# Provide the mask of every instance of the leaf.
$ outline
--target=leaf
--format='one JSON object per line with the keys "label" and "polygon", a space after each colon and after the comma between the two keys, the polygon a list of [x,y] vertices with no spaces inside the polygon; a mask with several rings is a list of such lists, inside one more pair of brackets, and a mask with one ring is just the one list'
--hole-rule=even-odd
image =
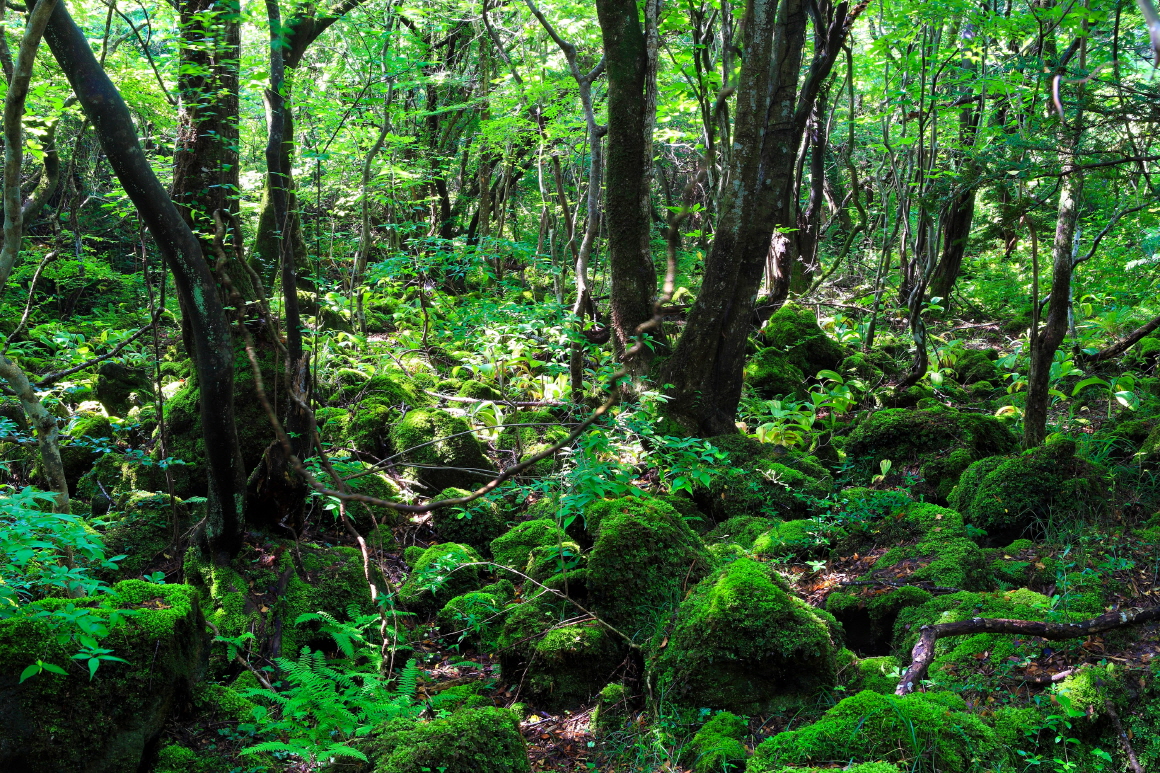
{"label": "leaf", "polygon": [[1133,411],[1137,411],[1140,406],[1140,401],[1138,395],[1130,391],[1120,391],[1115,393],[1115,397],[1118,402],[1125,407]]}
{"label": "leaf", "polygon": [[88,659],[88,665],[90,676],[90,681],[94,678],[97,671],[100,665],[100,659],[96,657],[93,657]]}
{"label": "leaf", "polygon": [[1109,388],[1112,386],[1106,381],[1097,377],[1090,377],[1079,382],[1074,388],[1072,392],[1073,396],[1077,395],[1089,386],[1097,385]]}
{"label": "leaf", "polygon": [[22,672],[20,676],[19,682],[22,683],[27,679],[35,675],[37,675],[41,672],[42,668],[39,662],[27,666]]}

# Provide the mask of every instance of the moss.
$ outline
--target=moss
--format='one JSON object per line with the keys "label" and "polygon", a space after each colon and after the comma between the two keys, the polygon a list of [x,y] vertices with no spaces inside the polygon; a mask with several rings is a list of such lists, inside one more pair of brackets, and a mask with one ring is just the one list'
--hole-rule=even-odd
{"label": "moss", "polygon": [[789,519],[807,517],[818,512],[819,502],[833,492],[833,481],[827,470],[813,457],[740,435],[714,437],[709,439],[713,446],[729,454],[726,465],[714,475],[709,486],[698,486],[694,493],[694,501],[713,522],[721,522],[740,515],[779,517]]}
{"label": "moss", "polygon": [[130,492],[119,505],[119,511],[109,514],[104,535],[106,556],[126,555],[119,563],[117,575],[121,577],[139,577],[146,569],[163,557],[165,550],[173,544],[174,535],[183,531],[188,522],[188,508],[179,499],[171,505],[169,495],[150,492]]}
{"label": "moss", "polygon": [[449,637],[454,641],[466,640],[476,645],[486,648],[493,648],[499,629],[499,615],[504,606],[506,600],[495,594],[483,591],[474,591],[451,598],[438,613],[438,622],[440,633],[445,637]]}
{"label": "moss", "polygon": [[760,711],[779,699],[807,699],[816,691],[836,683],[836,648],[829,622],[815,610],[789,593],[785,582],[773,569],[742,557],[700,582],[680,605],[670,634],[652,645],[658,683],[667,686],[669,696],[678,703],[749,713]]}
{"label": "moss", "polygon": [[526,569],[530,553],[536,547],[556,545],[568,538],[553,519],[540,518],[516,524],[508,531],[492,540],[490,545],[492,556],[496,562],[521,571]]}
{"label": "moss", "polygon": [[[396,501],[400,492],[398,485],[388,477],[377,471],[369,464],[359,462],[357,470],[345,472],[345,476],[356,475],[348,478],[347,483],[354,492],[386,501]],[[364,533],[368,532],[377,525],[383,525],[391,529],[400,522],[400,512],[389,507],[356,502],[350,502],[345,510],[358,530]]]}
{"label": "moss", "polygon": [[679,602],[689,588],[712,570],[713,561],[701,540],[670,505],[648,497],[638,497],[596,503],[586,510],[585,519],[590,529],[596,523],[595,542],[589,557],[587,585],[593,610],[603,619],[631,637],[641,633],[648,637],[657,616],[662,616]]}
{"label": "moss", "polygon": [[447,717],[427,721],[397,720],[380,727],[362,748],[375,765],[375,773],[418,773],[438,770],[442,773],[530,773],[524,740],[519,731],[519,717],[512,711],[494,708],[463,708]]}
{"label": "moss", "polygon": [[994,363],[993,351],[975,350],[967,350],[958,357],[954,364],[955,377],[960,384],[967,385],[983,382],[997,383],[1002,381],[1002,375]]}
{"label": "moss", "polygon": [[626,722],[630,713],[629,692],[623,683],[614,683],[607,684],[599,693],[589,721],[590,727],[597,736],[605,735],[622,729]]}
{"label": "moss", "polygon": [[153,386],[150,376],[144,369],[133,368],[117,362],[105,362],[100,365],[94,393],[96,398],[110,415],[125,417],[134,403],[142,400],[138,395],[151,395]]}
{"label": "moss", "polygon": [[907,572],[907,579],[912,582],[927,582],[937,587],[973,590],[982,590],[994,587],[994,578],[985,554],[974,542],[965,537],[945,537],[937,535],[912,546],[901,546],[890,550],[876,562],[874,570],[896,577],[900,568]]}
{"label": "moss", "polygon": [[315,415],[317,429],[322,440],[326,443],[334,445],[344,443],[348,435],[348,427],[351,420],[351,413],[345,409],[334,407],[323,407],[316,410]]}
{"label": "moss", "polygon": [[825,607],[843,626],[848,636],[848,646],[862,654],[879,653],[889,651],[896,619],[902,609],[922,605],[934,597],[929,591],[913,586],[907,586],[882,592],[872,586],[856,593],[834,592],[827,597]]}
{"label": "moss", "polygon": [[845,450],[854,463],[855,471],[866,478],[879,472],[879,464],[883,459],[892,461],[892,476],[899,476],[908,472],[917,474],[921,481],[914,491],[943,502],[950,488],[972,461],[1012,451],[1016,448],[1016,437],[999,420],[989,416],[957,412],[949,409],[925,410],[887,409],[871,414],[850,435]]}
{"label": "moss", "polygon": [[717,713],[704,724],[683,751],[683,757],[692,767],[694,773],[721,773],[725,771],[741,771],[748,756],[743,740],[748,734],[748,726],[744,719],[726,711],[722,711]]}
{"label": "moss", "polygon": [[[483,555],[490,555],[492,541],[503,534],[507,526],[506,521],[495,501],[482,498],[460,507],[446,507],[432,512],[432,525],[442,540],[469,545]],[[468,496],[470,492],[464,489],[450,488],[440,492],[434,499],[441,500]]]}
{"label": "moss", "polygon": [[751,357],[746,364],[744,372],[745,381],[760,397],[768,399],[795,395],[806,386],[805,376],[801,369],[791,363],[781,351],[773,348],[766,348]]}
{"label": "moss", "polygon": [[857,670],[856,685],[857,690],[867,690],[886,695],[892,695],[898,684],[898,677],[890,675],[900,669],[900,662],[892,656],[880,656],[870,658],[858,659],[855,665]]}
{"label": "moss", "polygon": [[761,334],[767,344],[785,353],[786,359],[806,376],[812,378],[822,369],[834,370],[839,367],[845,354],[841,346],[828,337],[818,324],[816,316],[811,310],[791,304],[784,304],[769,319],[764,326]]}
{"label": "moss", "polygon": [[71,491],[75,491],[80,478],[94,466],[102,453],[93,447],[105,444],[115,436],[110,418],[96,411],[83,411],[76,414],[70,422],[65,434],[71,439],[69,443],[61,446],[60,451],[62,465]]}
{"label": "moss", "polygon": [[1036,527],[1041,529],[1054,519],[1083,517],[1106,504],[1109,487],[1105,469],[1076,456],[1074,442],[1056,441],[1014,457],[981,460],[966,471],[950,498],[952,506],[961,511],[968,522],[984,530],[1002,544]]}
{"label": "moss", "polygon": [[[841,769],[845,773],[904,773],[897,765],[883,762],[872,762],[849,765]],[[758,773],[829,773],[835,769],[831,767],[821,768],[794,766],[782,766],[774,769],[766,768],[747,768],[747,771],[754,770]]]}
{"label": "moss", "polygon": [[758,746],[747,770],[751,773],[771,773],[786,765],[823,762],[895,762],[909,768],[920,764],[931,770],[964,771],[978,767],[991,769],[1011,763],[1011,751],[997,741],[993,730],[977,717],[967,712],[963,700],[947,693],[913,694],[903,697],[864,691],[840,701],[817,722],[800,729],[778,734]]}
{"label": "moss", "polygon": [[775,522],[770,519],[755,516],[741,515],[729,519],[719,524],[704,535],[705,542],[711,546],[716,543],[726,543],[738,545],[746,549],[751,549],[758,538],[767,533]]}
{"label": "moss", "polygon": [[540,546],[533,549],[529,555],[528,564],[526,570],[527,575],[535,581],[543,582],[561,572],[583,571],[586,559],[577,543],[567,540],[562,543]]}
{"label": "moss", "polygon": [[494,469],[483,453],[481,446],[465,420],[442,410],[411,410],[391,430],[390,437],[395,449],[412,467],[413,473],[423,485],[434,491],[450,488],[475,489],[494,474]]}
{"label": "moss", "polygon": [[405,548],[403,552],[403,556],[404,560],[412,569],[421,558],[427,549],[416,545],[412,545]]}
{"label": "moss", "polygon": [[121,454],[111,452],[99,455],[93,467],[79,478],[73,492],[74,498],[88,503],[94,516],[103,515],[123,501],[125,469],[127,463]]}
{"label": "moss", "polygon": [[587,702],[598,692],[624,660],[626,649],[622,642],[596,621],[591,621],[550,630],[537,641],[525,682],[533,694],[549,708],[562,708]]}
{"label": "moss", "polygon": [[503,400],[503,394],[495,387],[480,381],[465,381],[456,393],[458,396],[477,400],[498,402]]}
{"label": "moss", "polygon": [[412,571],[398,592],[398,598],[403,605],[416,611],[430,613],[442,608],[451,598],[479,587],[480,583],[480,568],[476,566],[459,567],[482,561],[477,552],[468,546],[455,543],[444,543],[428,548],[412,566]]}
{"label": "moss", "polygon": [[857,378],[872,387],[881,383],[885,377],[883,369],[873,362],[865,353],[857,352],[844,359],[838,369],[843,374]]}
{"label": "moss", "polygon": [[753,553],[758,556],[792,556],[803,558],[825,554],[828,544],[824,527],[811,520],[796,520],[779,523],[756,539],[752,546]]}
{"label": "moss", "polygon": [[[91,680],[83,661],[71,660],[78,646],[58,640],[46,619],[25,615],[0,620],[0,688],[5,694],[0,725],[0,769],[45,773],[98,770],[113,773],[136,773],[146,748],[159,736],[173,711],[186,700],[192,685],[201,678],[205,650],[204,623],[197,606],[197,591],[186,585],[158,585],[130,579],[114,586],[111,594],[96,600],[50,599],[38,603],[45,608],[61,610],[77,606],[90,607],[98,618],[109,619],[110,609],[135,609],[133,616],[111,626],[111,632],[99,644],[127,662],[105,661]],[[45,672],[18,684],[20,671],[38,659],[66,668],[69,673],[62,677]]]}

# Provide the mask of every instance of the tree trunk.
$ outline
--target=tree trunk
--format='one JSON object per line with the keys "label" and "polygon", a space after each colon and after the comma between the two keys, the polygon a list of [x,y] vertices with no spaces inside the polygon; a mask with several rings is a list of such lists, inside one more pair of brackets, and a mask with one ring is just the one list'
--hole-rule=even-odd
{"label": "tree trunk", "polygon": [[235,290],[247,301],[254,301],[259,296],[248,271],[241,263],[243,259],[241,236],[238,232],[238,192],[240,188],[238,148],[240,16],[237,0],[182,0],[180,7],[181,45],[179,51],[178,88],[179,101],[178,128],[174,156],[173,199],[186,221],[198,236],[203,254],[212,254],[215,229],[213,214],[220,210],[227,228],[224,246],[228,259],[227,270]]}
{"label": "tree trunk", "polygon": [[[656,273],[649,247],[649,209],[647,205],[647,171],[651,164],[651,148],[646,146],[646,136],[650,138],[647,103],[649,64],[648,51],[635,0],[597,0],[596,4],[603,40],[608,81],[608,132],[606,174],[606,211],[610,260],[611,324],[615,348],[621,356],[632,346],[631,339],[636,328],[652,316],[652,305],[657,286]],[[626,363],[632,373],[643,373],[652,350],[644,346],[638,362]]]}
{"label": "tree trunk", "polygon": [[[747,6],[742,49],[746,52],[737,88],[737,112],[728,177],[714,240],[706,260],[701,292],[690,311],[684,333],[658,376],[661,383],[672,384],[666,411],[689,431],[710,435],[735,432],[734,418],[741,394],[745,348],[752,323],[755,301],[770,247],[778,227],[790,227],[796,220],[795,170],[797,153],[813,102],[832,65],[853,19],[844,3],[818,17],[830,20],[824,46],[817,50],[799,95],[798,78],[806,28],[805,6],[800,0],[750,0]],[[788,281],[781,282],[788,293]]]}
{"label": "tree trunk", "polygon": [[136,207],[172,273],[184,312],[191,317],[192,351],[200,388],[200,410],[209,473],[208,539],[215,560],[227,560],[241,547],[244,483],[233,410],[233,354],[229,324],[212,275],[196,238],[152,170],[141,148],[128,110],[120,95],[95,58],[86,39],[62,3],[57,4],[44,36],[93,126],[115,175]]}

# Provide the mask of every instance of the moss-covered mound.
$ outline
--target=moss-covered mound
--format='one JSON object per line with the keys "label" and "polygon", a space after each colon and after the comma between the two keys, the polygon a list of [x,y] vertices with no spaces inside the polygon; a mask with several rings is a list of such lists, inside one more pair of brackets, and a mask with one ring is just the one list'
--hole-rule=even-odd
{"label": "moss-covered mound", "polygon": [[174,537],[188,521],[188,507],[179,500],[172,503],[168,495],[154,492],[129,492],[119,504],[118,510],[110,513],[106,518],[108,523],[104,535],[106,554],[126,556],[118,564],[120,578],[137,578],[174,543]]}
{"label": "moss-covered mound", "polygon": [[779,734],[760,743],[747,768],[748,773],[773,773],[787,766],[814,763],[867,763],[884,761],[898,763],[908,771],[918,764],[924,770],[957,771],[1006,769],[1013,753],[997,739],[995,732],[980,719],[967,711],[963,699],[949,693],[912,694],[902,698],[864,691],[841,701],[816,722],[803,728]]}
{"label": "moss-covered mound", "polygon": [[[45,619],[21,615],[0,622],[0,770],[33,773],[137,773],[147,747],[159,736],[171,713],[188,698],[192,684],[201,677],[207,642],[204,623],[197,604],[198,592],[187,585],[158,585],[130,579],[114,586],[112,595],[100,599],[78,600],[53,599],[40,602],[45,608],[62,609],[70,605],[94,606],[97,615],[107,620],[111,609],[134,610],[129,618],[113,626],[110,635],[99,644],[127,662],[104,662],[90,681],[85,662],[71,659],[78,646],[60,643]],[[45,672],[20,683],[21,671],[38,660],[68,669],[66,677]]]}
{"label": "moss-covered mound", "polygon": [[727,435],[709,438],[714,447],[729,454],[727,461],[715,470],[708,485],[698,485],[694,491],[693,501],[711,521],[717,523],[742,515],[788,519],[803,518],[817,513],[820,502],[833,492],[833,480],[826,468],[814,457],[773,444],[764,444],[754,438],[738,435]]}
{"label": "moss-covered mound", "polygon": [[785,359],[811,379],[822,369],[837,369],[845,355],[841,346],[827,336],[821,328],[813,311],[793,304],[785,304],[769,318],[762,331],[762,337],[766,344],[784,353]]}
{"label": "moss-covered mound", "polygon": [[[432,524],[440,538],[447,541],[469,545],[482,555],[491,555],[491,541],[503,534],[506,528],[506,519],[495,502],[484,498],[480,498],[464,506],[443,508],[432,512]],[[465,497],[471,493],[464,489],[451,488],[443,490],[434,498],[439,500]]]}
{"label": "moss-covered mound", "polygon": [[952,506],[961,511],[967,522],[984,530],[999,544],[1005,544],[1037,527],[1041,530],[1053,521],[1085,519],[1104,505],[1108,499],[1109,481],[1104,469],[1075,455],[1075,443],[1069,440],[1059,440],[1017,456],[987,458],[972,464],[964,473],[950,497]]}
{"label": "moss-covered mound", "polygon": [[834,685],[836,649],[833,628],[824,615],[790,594],[784,580],[771,568],[742,557],[700,582],[680,605],[671,632],[653,644],[657,682],[666,685],[668,696],[684,704],[752,714],[782,701],[807,698],[819,689]]}
{"label": "moss-covered mound", "polygon": [[698,731],[691,742],[683,749],[683,758],[687,764],[691,766],[694,773],[715,773],[742,770],[749,753],[742,740],[748,733],[748,726],[744,719],[730,712],[722,711],[712,716]]}
{"label": "moss-covered mound", "polygon": [[134,402],[142,402],[139,396],[151,396],[153,386],[150,374],[143,369],[133,368],[117,362],[105,362],[100,365],[94,393],[96,398],[110,415],[122,417],[127,415]]}
{"label": "moss-covered mound", "polygon": [[482,448],[465,420],[440,410],[419,409],[410,411],[391,429],[390,437],[394,448],[412,468],[414,474],[422,484],[434,492],[449,488],[475,489],[494,475],[494,467],[484,455]]}
{"label": "moss-covered mound", "polygon": [[425,771],[440,771],[444,773],[519,773],[530,772],[524,740],[519,731],[519,718],[513,711],[497,708],[460,709],[446,718],[425,721],[395,720],[378,729],[361,747],[374,766],[375,773],[421,773]]}
{"label": "moss-covered mound", "polygon": [[108,417],[98,411],[83,411],[74,416],[69,423],[66,434],[70,439],[68,443],[61,446],[60,451],[61,460],[71,493],[75,493],[79,479],[92,468],[102,454],[99,448],[103,445],[107,445],[114,435],[113,426]]}
{"label": "moss-covered mound", "polygon": [[589,529],[595,527],[595,542],[589,557],[587,585],[593,610],[605,620],[629,636],[648,636],[657,620],[678,604],[688,590],[713,569],[713,560],[701,540],[670,505],[649,497],[637,497],[597,503],[586,510],[585,519]]}
{"label": "moss-covered mound", "polygon": [[920,479],[915,491],[943,503],[962,472],[974,461],[1015,450],[1018,440],[1000,420],[990,416],[960,412],[949,409],[912,410],[897,408],[878,411],[865,418],[851,434],[844,450],[854,463],[856,472],[866,478],[878,473],[883,459],[892,461],[891,475],[914,474]]}
{"label": "moss-covered mound", "polygon": [[455,543],[443,543],[429,548],[412,564],[412,571],[398,592],[398,599],[407,608],[426,614],[439,610],[452,598],[480,587],[480,566],[470,566],[482,560],[476,551],[468,546]]}
{"label": "moss-covered mound", "polygon": [[520,571],[525,571],[529,557],[533,550],[539,547],[548,547],[562,543],[569,538],[553,519],[540,518],[516,524],[508,531],[492,540],[490,547],[493,558],[496,562]]}
{"label": "moss-covered mound", "polygon": [[622,640],[595,621],[587,622],[551,629],[535,643],[532,659],[525,682],[535,697],[547,707],[559,709],[583,704],[596,695],[624,662],[627,650]]}

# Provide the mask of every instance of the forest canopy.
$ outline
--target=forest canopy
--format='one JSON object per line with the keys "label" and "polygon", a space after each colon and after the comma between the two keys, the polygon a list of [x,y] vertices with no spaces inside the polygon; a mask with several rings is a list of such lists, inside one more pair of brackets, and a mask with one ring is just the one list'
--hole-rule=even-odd
{"label": "forest canopy", "polygon": [[1157,571],[1160,561],[1160,198],[1160,16],[1151,0],[1004,0],[876,3],[823,0],[264,0],[30,0],[0,3],[4,165],[0,277],[0,770],[35,773],[666,771],[776,773],[843,769],[857,772],[1146,771],[1160,767]]}

